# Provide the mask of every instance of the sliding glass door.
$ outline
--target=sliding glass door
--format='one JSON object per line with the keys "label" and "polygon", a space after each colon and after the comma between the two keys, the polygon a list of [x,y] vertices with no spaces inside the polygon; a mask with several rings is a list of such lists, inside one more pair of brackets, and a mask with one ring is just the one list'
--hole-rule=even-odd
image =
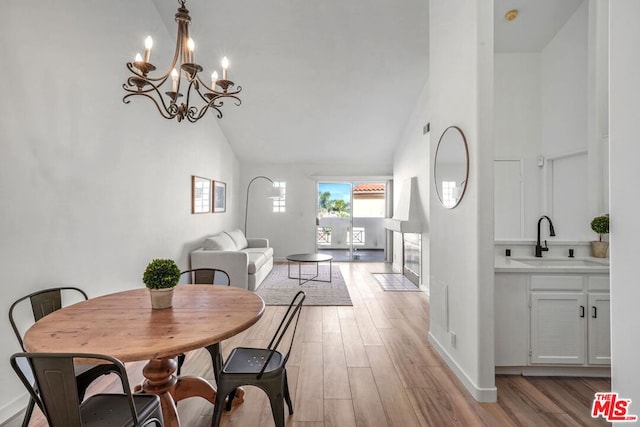
{"label": "sliding glass door", "polygon": [[383,226],[386,204],[386,185],[382,183],[340,182],[318,182],[316,233],[316,242],[317,252],[332,255],[336,261],[385,261],[386,233]]}

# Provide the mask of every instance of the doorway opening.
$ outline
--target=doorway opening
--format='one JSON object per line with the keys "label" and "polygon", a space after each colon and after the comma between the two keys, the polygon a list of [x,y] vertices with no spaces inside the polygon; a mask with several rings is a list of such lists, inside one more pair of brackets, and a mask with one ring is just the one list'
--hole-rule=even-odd
{"label": "doorway opening", "polygon": [[316,252],[331,255],[335,261],[385,262],[387,249],[387,234],[383,224],[386,213],[387,185],[383,182],[318,182],[318,189],[316,231]]}

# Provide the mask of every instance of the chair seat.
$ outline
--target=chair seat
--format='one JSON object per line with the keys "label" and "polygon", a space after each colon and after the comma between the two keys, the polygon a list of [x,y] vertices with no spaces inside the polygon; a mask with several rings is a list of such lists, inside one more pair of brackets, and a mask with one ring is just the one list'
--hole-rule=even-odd
{"label": "chair seat", "polygon": [[[259,373],[271,353],[272,350],[260,348],[250,348],[238,347],[233,349],[223,367],[223,372],[228,374],[243,373],[255,374]],[[275,351],[265,370],[265,374],[278,369],[282,366],[283,357],[281,352]]]}
{"label": "chair seat", "polygon": [[[134,426],[129,407],[128,397],[123,394],[99,394],[88,398],[82,404],[80,408],[83,421],[83,427],[92,426],[112,426],[125,427]],[[159,407],[159,396],[150,394],[135,394],[133,397],[141,426],[147,424],[150,419],[157,418],[161,418]]]}

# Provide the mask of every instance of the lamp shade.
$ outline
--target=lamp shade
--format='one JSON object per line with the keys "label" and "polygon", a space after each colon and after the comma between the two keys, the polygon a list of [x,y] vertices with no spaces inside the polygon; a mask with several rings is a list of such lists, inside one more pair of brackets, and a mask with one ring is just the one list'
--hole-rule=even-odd
{"label": "lamp shade", "polygon": [[282,197],[282,190],[280,187],[276,187],[274,184],[269,192],[270,193],[266,196],[269,198],[273,199],[277,199]]}

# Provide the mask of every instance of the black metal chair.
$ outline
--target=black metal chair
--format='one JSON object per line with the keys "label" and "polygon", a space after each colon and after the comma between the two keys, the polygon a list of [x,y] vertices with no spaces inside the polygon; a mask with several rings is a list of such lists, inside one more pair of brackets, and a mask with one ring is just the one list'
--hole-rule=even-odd
{"label": "black metal chair", "polygon": [[[225,398],[229,396],[228,405],[232,402],[235,391],[238,387],[245,385],[252,385],[260,388],[268,395],[276,427],[285,427],[285,420],[283,399],[287,404],[290,415],[294,413],[288,385],[286,369],[286,363],[289,357],[293,343],[302,306],[306,296],[303,291],[299,291],[292,300],[280,324],[267,348],[250,348],[240,347],[233,349],[223,366],[219,376],[216,399],[212,421],[212,427],[218,427],[221,420]],[[295,318],[294,329],[289,337],[289,344],[284,354],[277,349]]]}
{"label": "black metal chair", "polygon": [[[179,284],[201,284],[222,285],[231,286],[229,275],[224,271],[220,269],[208,268],[200,268],[181,272]],[[212,362],[212,368],[217,383],[219,373],[222,367],[221,343],[216,343],[209,346],[205,347],[210,354]],[[180,375],[181,369],[186,357],[185,354],[179,354],[177,361],[177,375]]]}
{"label": "black metal chair", "polygon": [[[32,353],[22,352],[12,355],[10,361],[12,367],[46,418],[50,427],[112,426],[135,427],[152,425],[161,427],[163,423],[161,406],[159,396],[151,394],[132,394],[125,367],[119,360],[110,356],[97,354],[47,353]],[[83,401],[78,397],[79,391],[76,379],[74,358],[83,363],[92,363],[107,364],[117,369],[122,385],[123,393],[103,393],[92,395]],[[31,381],[32,376],[35,380],[35,386]]]}
{"label": "black metal chair", "polygon": [[[57,287],[36,291],[17,300],[9,307],[9,321],[22,350],[26,352],[23,341],[23,332],[34,323],[50,313],[60,309],[63,305],[63,294],[71,301],[80,301],[89,299],[87,295],[82,289],[74,287]],[[80,365],[76,365],[76,379],[78,391],[78,398],[82,401],[86,390],[93,381],[103,375],[111,373],[120,374],[115,366],[108,364],[103,364],[90,367]],[[24,427],[28,426],[35,404],[35,400],[31,399],[28,403],[22,425]]]}

